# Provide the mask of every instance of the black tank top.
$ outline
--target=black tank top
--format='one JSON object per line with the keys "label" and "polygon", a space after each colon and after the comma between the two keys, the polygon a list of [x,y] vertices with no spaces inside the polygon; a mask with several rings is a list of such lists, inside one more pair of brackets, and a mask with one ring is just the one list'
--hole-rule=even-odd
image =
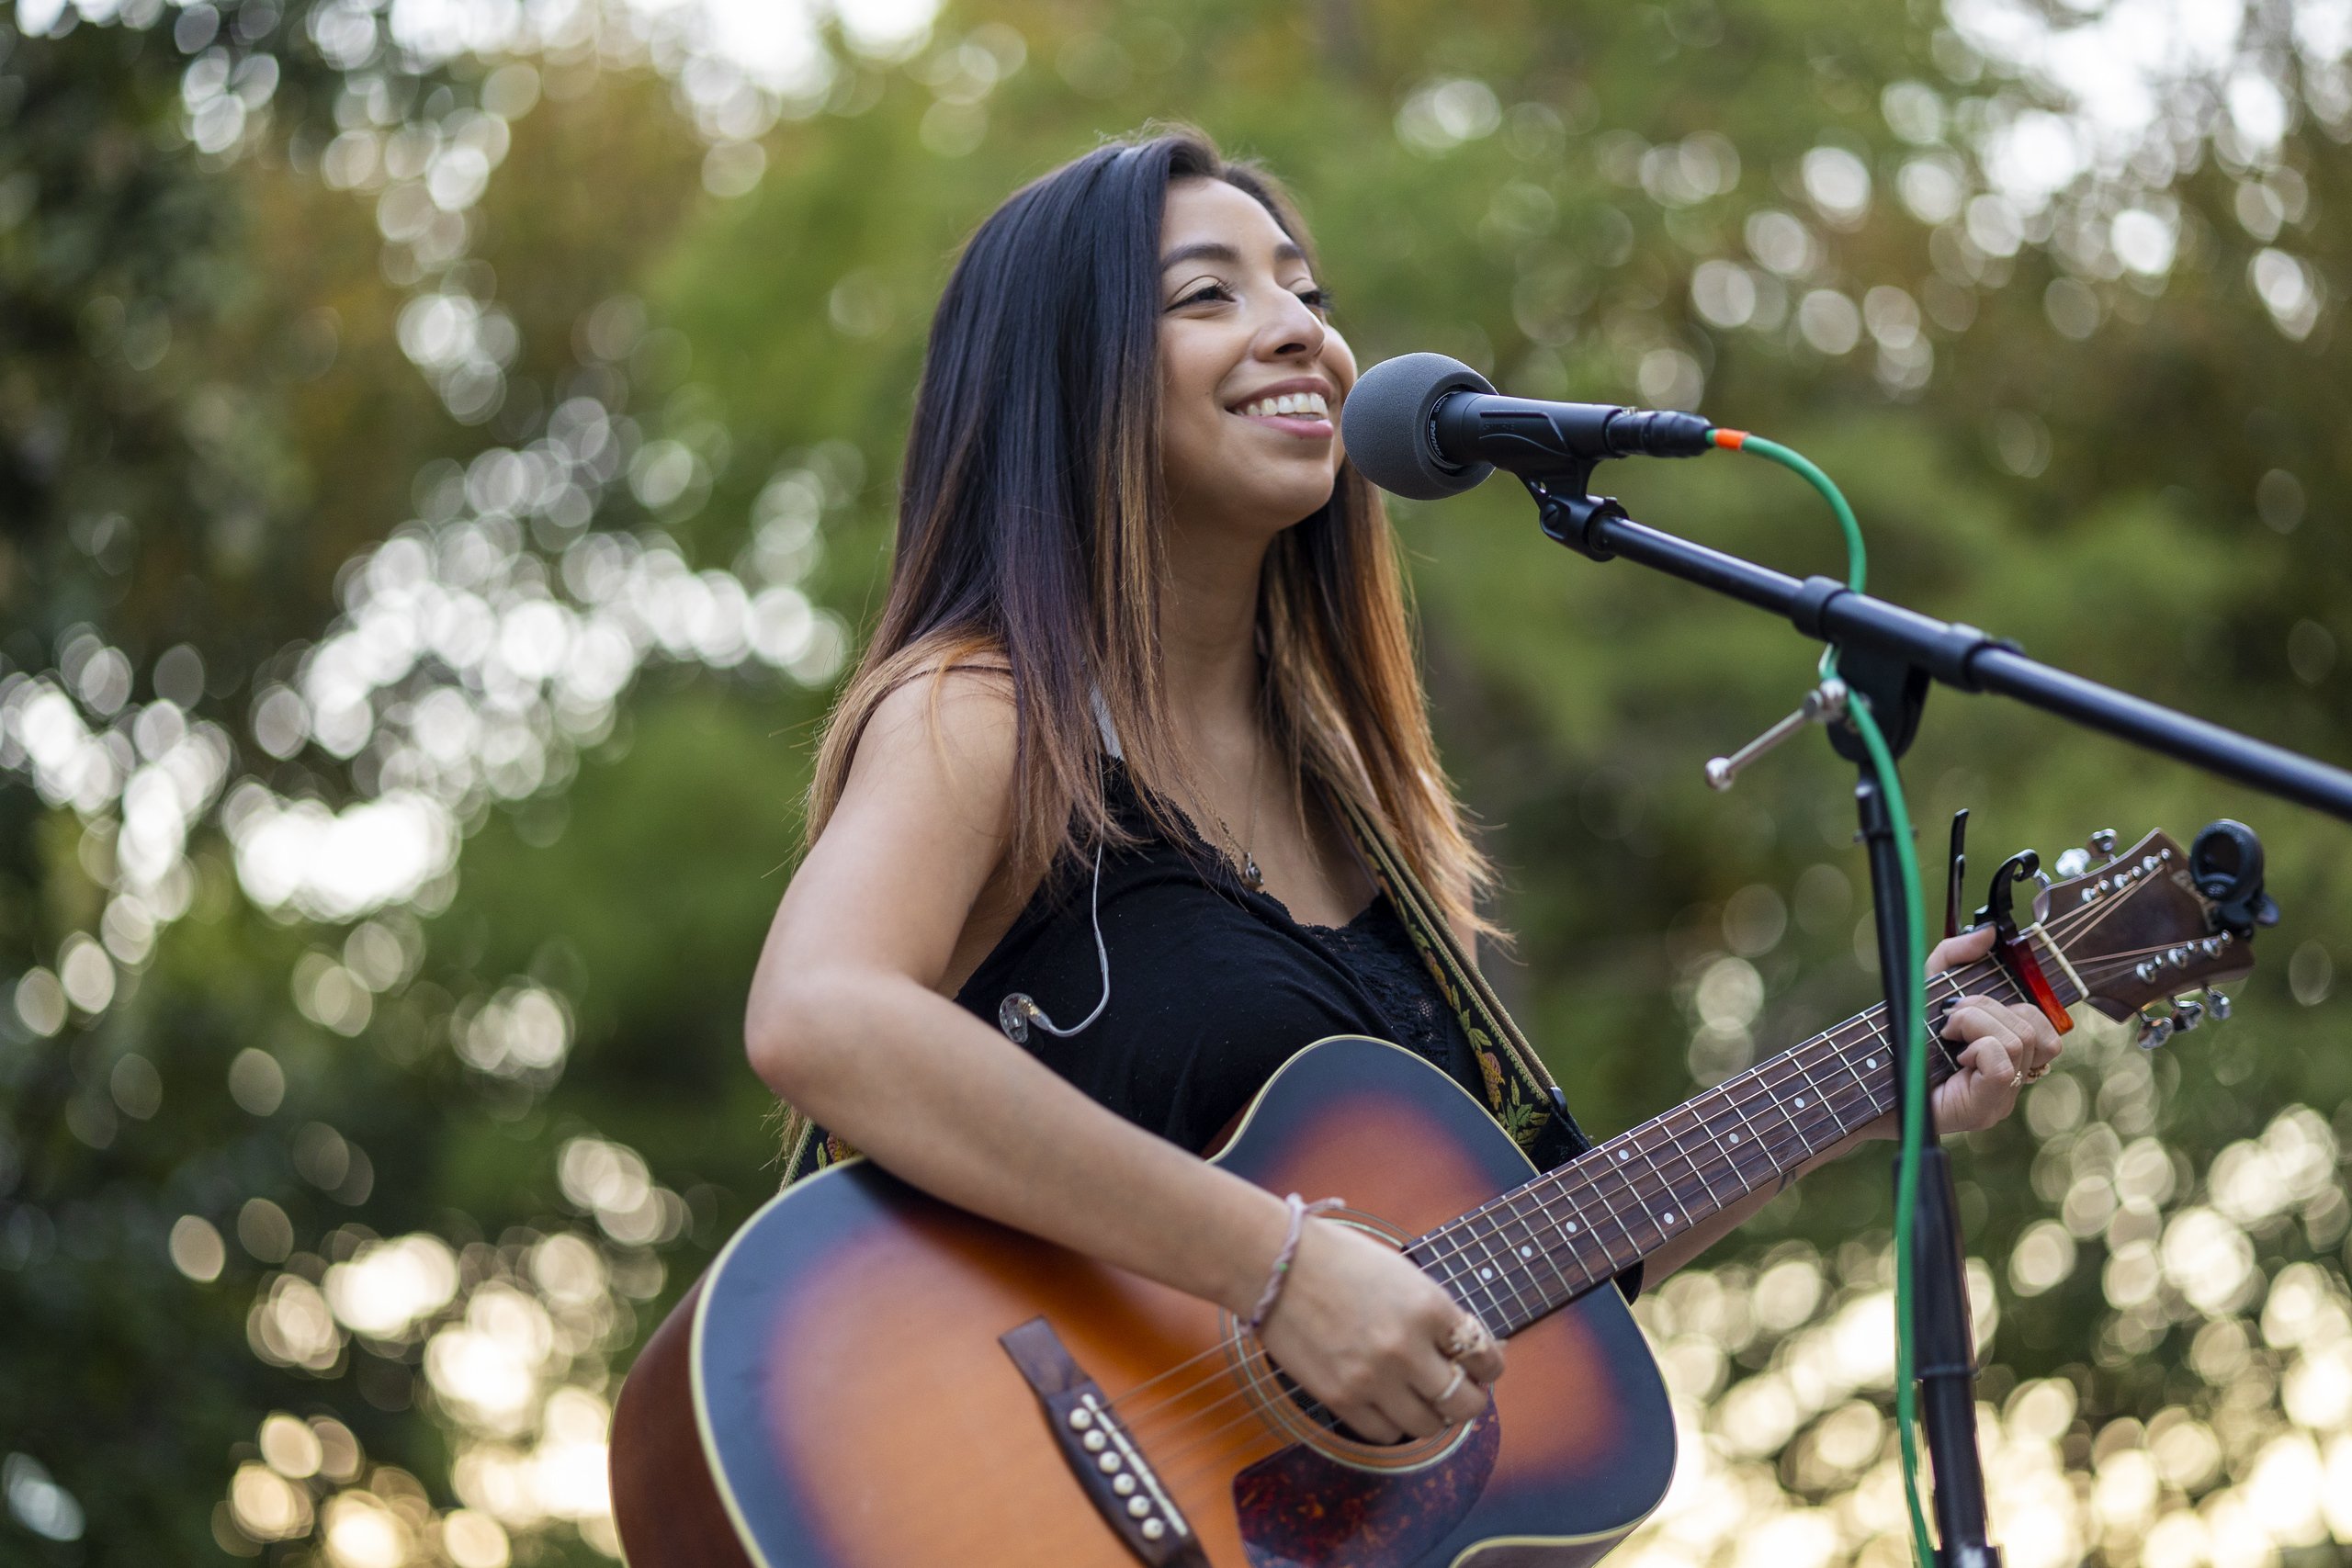
{"label": "black tank top", "polygon": [[[1105,758],[1105,785],[1115,817],[1140,837],[1133,847],[1102,854],[1099,916],[1109,967],[1110,1002],[1091,1025],[1068,1040],[1032,1027],[1026,1048],[1092,1099],[1189,1150],[1204,1150],[1291,1055],[1327,1035],[1361,1034],[1387,1040],[1421,1055],[1485,1104],[1482,1073],[1458,1017],[1444,1003],[1396,912],[1384,893],[1343,927],[1303,925],[1275,897],[1245,887],[1228,860],[1190,831],[1171,839],[1149,819],[1122,762]],[[957,994],[956,1001],[994,1027],[1006,995],[1025,992],[1061,1027],[1081,1021],[1101,999],[1102,981],[1090,911],[1091,859],[1050,875]]]}

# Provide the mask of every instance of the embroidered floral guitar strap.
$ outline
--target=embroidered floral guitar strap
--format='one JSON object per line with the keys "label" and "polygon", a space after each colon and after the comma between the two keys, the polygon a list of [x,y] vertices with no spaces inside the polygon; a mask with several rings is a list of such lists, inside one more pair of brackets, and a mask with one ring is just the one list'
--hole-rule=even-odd
{"label": "embroidered floral guitar strap", "polygon": [[1351,801],[1332,791],[1328,797],[1336,801],[1377,884],[1395,908],[1442,996],[1455,1012],[1480,1066],[1489,1112],[1540,1169],[1550,1169],[1592,1146],[1569,1115],[1556,1084],[1542,1060],[1461,946],[1458,939],[1384,830]]}

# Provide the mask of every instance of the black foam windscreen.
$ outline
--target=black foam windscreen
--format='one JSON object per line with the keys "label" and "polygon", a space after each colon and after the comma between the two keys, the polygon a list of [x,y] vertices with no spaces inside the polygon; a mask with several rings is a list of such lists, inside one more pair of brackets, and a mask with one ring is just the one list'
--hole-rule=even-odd
{"label": "black foam windscreen", "polygon": [[1476,487],[1493,470],[1485,461],[1458,467],[1443,460],[1435,448],[1430,418],[1440,398],[1458,389],[1491,395],[1492,385],[1466,365],[1435,353],[1413,353],[1385,360],[1363,373],[1348,394],[1342,408],[1342,437],[1348,457],[1374,484],[1400,496],[1419,500],[1441,499]]}

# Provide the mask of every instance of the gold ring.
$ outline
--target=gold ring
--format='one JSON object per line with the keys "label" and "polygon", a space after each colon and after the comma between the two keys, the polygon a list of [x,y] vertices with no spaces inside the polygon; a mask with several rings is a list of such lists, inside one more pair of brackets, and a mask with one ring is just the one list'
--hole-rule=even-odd
{"label": "gold ring", "polygon": [[2026,1071],[2024,1075],[2024,1081],[2029,1084],[2039,1081],[2049,1074],[2054,1066],[2054,1057],[2032,1069]]}
{"label": "gold ring", "polygon": [[2029,1081],[2027,1072],[2022,1068],[2015,1068],[2008,1086],[2014,1089],[2020,1088]]}
{"label": "gold ring", "polygon": [[1457,1361],[1487,1348],[1491,1343],[1491,1336],[1481,1319],[1475,1314],[1465,1313],[1448,1338],[1445,1347],[1450,1358]]}

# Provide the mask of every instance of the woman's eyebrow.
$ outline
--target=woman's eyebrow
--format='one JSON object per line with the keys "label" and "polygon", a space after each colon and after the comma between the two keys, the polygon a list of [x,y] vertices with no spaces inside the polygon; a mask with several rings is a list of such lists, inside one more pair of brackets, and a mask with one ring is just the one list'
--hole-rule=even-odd
{"label": "woman's eyebrow", "polygon": [[[1234,247],[1220,242],[1202,242],[1180,247],[1162,257],[1162,270],[1190,260],[1208,260],[1229,265],[1242,265],[1241,255]],[[1295,243],[1285,241],[1274,247],[1273,255],[1277,262],[1305,261],[1305,252]]]}

